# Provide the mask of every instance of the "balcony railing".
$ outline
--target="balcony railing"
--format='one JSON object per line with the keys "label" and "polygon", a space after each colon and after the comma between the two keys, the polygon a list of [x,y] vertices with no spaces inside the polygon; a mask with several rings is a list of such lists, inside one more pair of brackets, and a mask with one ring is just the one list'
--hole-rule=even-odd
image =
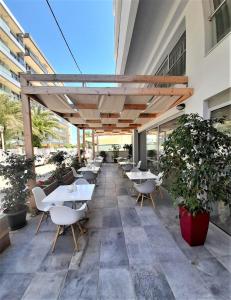
{"label": "balcony railing", "polygon": [[6,68],[2,65],[0,63],[0,72],[6,79],[10,81],[17,86],[20,87],[19,76],[16,74],[15,74]]}
{"label": "balcony railing", "polygon": [[9,56],[14,60],[15,60],[19,63],[24,67],[25,67],[25,64],[22,58],[20,58],[11,51],[1,40],[0,38],[0,47],[4,49],[4,50],[7,54]]}
{"label": "balcony railing", "polygon": [[0,27],[4,28],[3,29],[10,38],[11,36],[11,40],[12,38],[16,44],[20,45],[21,48],[24,49],[24,46],[22,40],[12,32],[7,24],[4,20],[4,19],[0,17]]}
{"label": "balcony railing", "polygon": [[48,72],[46,68],[40,61],[36,55],[30,50],[26,48],[26,53],[25,55],[29,56],[34,60],[37,65],[39,65],[39,66],[45,74],[48,74]]}

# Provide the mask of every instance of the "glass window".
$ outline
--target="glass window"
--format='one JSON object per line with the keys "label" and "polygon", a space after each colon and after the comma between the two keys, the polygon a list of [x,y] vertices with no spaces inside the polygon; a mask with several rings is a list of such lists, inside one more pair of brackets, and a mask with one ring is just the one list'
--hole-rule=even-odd
{"label": "glass window", "polygon": [[[223,202],[219,202],[214,205],[212,214],[211,215],[211,220],[218,226],[228,233],[231,234],[231,207],[229,206],[224,206]],[[211,112],[211,118],[224,118],[225,120],[223,124],[219,124],[215,125],[217,129],[225,133],[230,136],[231,136],[231,105],[227,105],[227,106],[217,109]]]}
{"label": "glass window", "polygon": [[158,128],[155,128],[148,131],[147,132],[146,136],[146,140],[147,146],[146,144],[147,154],[147,169],[149,169],[154,172],[158,171]]}
{"label": "glass window", "polygon": [[214,40],[213,43],[215,44],[218,42],[230,32],[231,28],[231,0],[211,0],[212,13],[210,14],[209,19],[209,20],[212,24],[214,36]]}

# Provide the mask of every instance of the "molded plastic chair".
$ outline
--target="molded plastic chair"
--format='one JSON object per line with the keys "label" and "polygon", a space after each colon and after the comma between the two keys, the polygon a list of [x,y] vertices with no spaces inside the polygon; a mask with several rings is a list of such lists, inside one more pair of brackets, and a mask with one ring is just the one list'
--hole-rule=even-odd
{"label": "molded plastic chair", "polygon": [[139,169],[140,169],[142,161],[139,161],[136,167]]}
{"label": "molded plastic chair", "polygon": [[82,175],[77,173],[74,167],[71,167],[72,172],[74,177],[77,178],[78,178],[82,177]]}
{"label": "molded plastic chair", "polygon": [[80,178],[76,180],[75,183],[77,185],[82,185],[89,184],[89,182],[84,178]]}
{"label": "molded plastic chair", "polygon": [[83,174],[83,176],[87,181],[91,183],[95,183],[96,181],[97,174],[91,171],[85,171],[81,173]]}
{"label": "molded plastic chair", "polygon": [[82,219],[84,215],[86,207],[86,204],[83,204],[79,209],[75,210],[69,207],[65,206],[54,206],[50,208],[50,214],[52,222],[57,225],[57,230],[54,241],[53,240],[52,252],[54,252],[55,246],[62,227],[67,226],[71,226],[72,233],[75,247],[75,250],[79,251],[78,242],[76,238],[75,232],[74,225]]}
{"label": "molded plastic chair", "polygon": [[52,205],[45,203],[42,202],[42,201],[46,196],[46,195],[42,188],[38,187],[34,187],[32,190],[32,194],[33,193],[36,205],[36,206],[38,210],[43,212],[38,224],[36,231],[36,235],[38,232],[44,217],[47,216],[48,218],[49,214],[49,210],[52,206]]}
{"label": "molded plastic chair", "polygon": [[159,193],[162,200],[163,198],[163,193],[161,187],[163,180],[162,178],[164,173],[162,172],[157,175],[157,179],[155,181],[156,185],[156,189]]}
{"label": "molded plastic chair", "polygon": [[[140,184],[134,183],[134,187],[138,192],[139,193],[137,199],[137,203],[141,195],[142,199],[141,200],[141,208],[143,205],[144,197],[145,197],[151,200],[153,206],[155,209],[155,205],[154,200],[152,196],[152,194],[156,189],[156,184],[154,180],[148,180],[143,183]],[[149,195],[150,197],[146,196]]]}
{"label": "molded plastic chair", "polygon": [[95,162],[94,160],[93,165],[97,167],[101,167],[101,163],[96,161]]}

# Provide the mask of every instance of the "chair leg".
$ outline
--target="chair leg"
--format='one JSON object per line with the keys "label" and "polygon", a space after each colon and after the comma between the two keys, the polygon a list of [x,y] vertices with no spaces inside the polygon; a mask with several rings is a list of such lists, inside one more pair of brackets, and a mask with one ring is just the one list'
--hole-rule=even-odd
{"label": "chair leg", "polygon": [[77,225],[79,229],[81,235],[82,235],[87,231],[83,229],[79,222],[77,222]]}
{"label": "chair leg", "polygon": [[152,202],[153,207],[155,208],[155,204],[152,194],[150,192],[150,198]]}
{"label": "chair leg", "polygon": [[165,197],[163,197],[163,193],[161,187],[159,186],[158,188],[161,200],[162,199]]}
{"label": "chair leg", "polygon": [[142,193],[141,205],[141,209],[143,207],[144,195]]}
{"label": "chair leg", "polygon": [[139,193],[137,199],[136,200],[136,204],[138,202],[141,195],[141,193]]}
{"label": "chair leg", "polygon": [[54,239],[52,249],[52,254],[54,252],[56,243],[59,235],[60,229],[61,226],[59,225],[58,224],[56,234]]}
{"label": "chair leg", "polygon": [[36,234],[37,234],[41,225],[42,222],[45,215],[45,212],[43,212],[38,224],[36,231],[35,235]]}
{"label": "chair leg", "polygon": [[73,238],[75,246],[75,250],[79,251],[79,249],[75,234],[75,232],[73,224],[71,226]]}

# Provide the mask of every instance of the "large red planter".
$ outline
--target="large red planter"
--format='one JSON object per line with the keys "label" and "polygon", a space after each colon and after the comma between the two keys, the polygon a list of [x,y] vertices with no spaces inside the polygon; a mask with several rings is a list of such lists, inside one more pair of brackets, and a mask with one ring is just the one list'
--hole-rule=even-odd
{"label": "large red planter", "polygon": [[179,207],[179,213],[181,232],[182,236],[187,243],[191,246],[196,246],[203,245],[206,239],[209,224],[209,220],[210,216],[208,212],[204,212],[200,213],[194,216],[184,207]]}

